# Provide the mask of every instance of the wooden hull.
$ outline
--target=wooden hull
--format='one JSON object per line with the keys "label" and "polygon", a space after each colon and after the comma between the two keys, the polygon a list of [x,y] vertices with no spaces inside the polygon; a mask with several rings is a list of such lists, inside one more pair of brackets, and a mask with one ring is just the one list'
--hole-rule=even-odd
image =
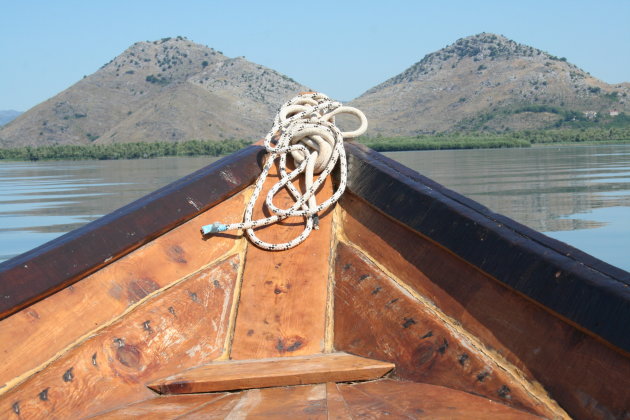
{"label": "wooden hull", "polygon": [[[211,418],[215,417],[338,418],[397,416],[440,418],[626,418],[630,409],[630,274],[525,227],[435,183],[377,153],[355,144],[347,144],[350,175],[347,191],[335,209],[322,215],[320,226],[305,243],[289,251],[267,252],[250,245],[238,232],[202,237],[198,227],[216,221],[239,221],[261,165],[262,149],[254,145],[63,237],[0,265],[0,355],[0,418]],[[287,221],[260,231],[262,239],[281,240],[302,229]],[[327,195],[332,188],[329,181],[319,194]]]}

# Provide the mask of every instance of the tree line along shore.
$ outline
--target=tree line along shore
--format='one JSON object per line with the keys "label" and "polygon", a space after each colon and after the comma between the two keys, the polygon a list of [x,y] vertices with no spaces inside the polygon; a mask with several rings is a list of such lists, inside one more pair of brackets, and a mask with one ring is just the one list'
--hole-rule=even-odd
{"label": "tree line along shore", "polygon": [[[362,137],[357,140],[376,151],[400,151],[495,148],[530,147],[537,145],[611,144],[630,143],[630,127],[616,127],[606,128],[595,128],[528,130],[497,133],[479,132],[461,132],[417,135],[413,137]],[[102,145],[55,145],[35,147],[29,146],[0,149],[0,160],[32,161],[43,160],[78,160],[95,159],[99,160],[122,159],[141,159],[171,156],[219,156],[232,153],[250,144],[250,141],[229,139],[220,141],[202,140],[194,140],[182,142],[121,143]]]}

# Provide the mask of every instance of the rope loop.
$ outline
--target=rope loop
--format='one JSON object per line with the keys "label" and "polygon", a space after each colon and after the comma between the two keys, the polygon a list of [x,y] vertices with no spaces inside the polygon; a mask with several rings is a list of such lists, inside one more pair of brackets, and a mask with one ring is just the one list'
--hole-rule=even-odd
{"label": "rope loop", "polygon": [[[303,242],[309,235],[313,228],[318,229],[318,214],[333,205],[345,191],[347,175],[347,165],[343,139],[360,136],[367,130],[367,119],[361,111],[332,100],[321,92],[301,93],[283,105],[275,116],[272,128],[265,137],[264,146],[269,156],[257,181],[251,198],[246,208],[243,222],[231,224],[214,223],[201,228],[204,235],[237,229],[245,229],[252,243],[261,248],[269,250],[284,250],[293,248]],[[254,228],[275,223],[289,217],[305,217],[305,227],[301,234],[289,242],[274,244],[263,241],[256,236]],[[256,220],[252,219],[253,210],[266,178],[277,159],[280,179],[267,193],[265,204],[273,216]],[[336,191],[324,203],[317,204],[316,193],[339,161],[340,168],[340,181]],[[335,124],[335,115],[346,114],[355,116],[360,122],[358,129],[348,132],[342,132]],[[295,202],[288,209],[277,208],[272,199],[283,188],[287,188]],[[305,191],[299,191],[291,182],[300,175],[304,176]],[[293,158],[295,169],[287,171],[287,154]]]}

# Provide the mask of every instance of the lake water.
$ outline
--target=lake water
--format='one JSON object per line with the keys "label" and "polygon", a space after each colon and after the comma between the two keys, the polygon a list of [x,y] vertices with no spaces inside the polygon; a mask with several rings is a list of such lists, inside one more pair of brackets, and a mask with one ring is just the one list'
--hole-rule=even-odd
{"label": "lake water", "polygon": [[[390,157],[502,214],[579,248],[612,264],[630,271],[630,145],[607,145],[603,146],[574,146],[509,149],[403,152],[385,153]],[[33,162],[0,162],[0,261],[22,253],[95,219],[214,161],[219,158],[184,158],[178,157],[147,160]]]}
{"label": "lake water", "polygon": [[494,211],[508,216],[530,227],[578,248],[605,261],[624,269],[630,272],[630,145],[540,147],[520,149],[464,150],[385,153],[390,157],[450,188],[485,205]]}
{"label": "lake water", "polygon": [[202,167],[219,159],[212,157],[197,157],[193,158],[166,158],[142,160],[82,161],[0,162],[0,261],[20,254],[100,217]]}

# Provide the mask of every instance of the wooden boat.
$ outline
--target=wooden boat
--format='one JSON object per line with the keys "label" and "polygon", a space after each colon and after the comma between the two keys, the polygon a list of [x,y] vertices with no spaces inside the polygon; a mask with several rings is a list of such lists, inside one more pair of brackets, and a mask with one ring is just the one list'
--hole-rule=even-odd
{"label": "wooden boat", "polygon": [[[345,143],[349,164],[348,189],[335,208],[322,215],[319,230],[300,246],[284,252],[268,252],[255,247],[235,232],[202,237],[198,227],[217,220],[239,221],[261,167],[262,147],[250,146],[86,226],[0,265],[0,417],[4,419],[67,418],[331,418],[497,418],[501,419],[630,418],[630,274],[521,225],[478,204],[359,144]],[[287,221],[260,231],[262,238],[281,239],[301,228]]]}

